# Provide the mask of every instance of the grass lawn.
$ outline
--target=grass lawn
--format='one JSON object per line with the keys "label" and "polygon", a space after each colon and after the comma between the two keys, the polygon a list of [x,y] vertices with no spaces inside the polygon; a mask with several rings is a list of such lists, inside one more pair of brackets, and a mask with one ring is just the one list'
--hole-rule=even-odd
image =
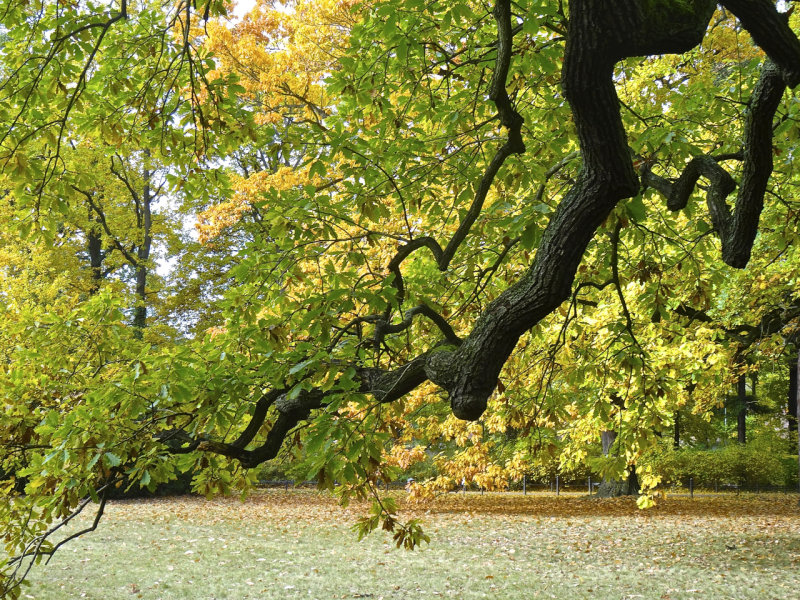
{"label": "grass lawn", "polygon": [[374,599],[465,598],[737,599],[779,599],[800,597],[800,515],[796,495],[755,495],[666,498],[654,509],[640,512],[630,500],[596,500],[575,495],[451,494],[423,507],[406,507],[402,518],[418,513],[432,538],[431,545],[413,553],[395,549],[383,532],[358,543],[350,527],[364,506],[342,511],[332,500],[315,492],[272,490],[259,492],[244,503],[228,499],[209,501],[193,497],[112,503],[100,529],[64,547],[46,567],[35,569],[22,598],[41,600],[93,599],[204,600],[370,598]]}

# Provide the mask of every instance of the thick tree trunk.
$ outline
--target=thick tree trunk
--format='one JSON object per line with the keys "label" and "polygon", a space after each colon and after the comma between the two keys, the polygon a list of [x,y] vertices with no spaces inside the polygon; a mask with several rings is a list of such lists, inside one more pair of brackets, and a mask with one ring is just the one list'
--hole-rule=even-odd
{"label": "thick tree trunk", "polygon": [[789,364],[789,387],[787,413],[788,431],[791,439],[798,431],[798,372],[796,359],[800,359],[800,354],[791,360]]}
{"label": "thick tree trunk", "polygon": [[146,298],[146,287],[148,268],[140,262],[136,269],[136,285],[135,290],[137,301],[134,312],[133,326],[138,329],[144,329],[146,326],[147,313]]}
{"label": "thick tree trunk", "polygon": [[673,437],[673,446],[674,450],[679,450],[680,446],[680,413],[677,409],[675,415]]}
{"label": "thick tree trunk", "polygon": [[[146,289],[148,272],[148,264],[152,243],[152,221],[151,206],[153,199],[150,183],[150,172],[149,167],[145,166],[144,175],[144,184],[138,218],[143,237],[142,244],[138,247],[136,269],[136,285],[135,290],[137,301],[134,311],[133,325],[139,333],[146,327],[147,315],[147,293]],[[144,154],[149,159],[149,151]]]}
{"label": "thick tree trunk", "polygon": [[737,390],[738,407],[737,420],[737,440],[739,444],[746,444],[746,426],[747,402],[746,375],[741,375],[738,381]]}
{"label": "thick tree trunk", "polygon": [[631,470],[627,478],[621,481],[613,480],[603,480],[597,491],[597,496],[603,498],[608,498],[631,495],[638,495],[640,492],[640,487],[634,466]]}
{"label": "thick tree trunk", "polygon": [[91,274],[89,294],[94,295],[99,291],[101,282],[103,277],[102,268],[104,257],[102,246],[102,238],[98,229],[94,228],[90,226],[87,235],[87,250],[89,257]]}
{"label": "thick tree trunk", "polygon": [[[640,488],[634,467],[631,467],[631,471],[625,480],[619,480],[603,479],[597,491],[597,496],[604,498],[616,497],[626,495],[638,495]],[[616,437],[616,431],[603,431],[601,435],[603,454],[607,456],[611,450]]]}

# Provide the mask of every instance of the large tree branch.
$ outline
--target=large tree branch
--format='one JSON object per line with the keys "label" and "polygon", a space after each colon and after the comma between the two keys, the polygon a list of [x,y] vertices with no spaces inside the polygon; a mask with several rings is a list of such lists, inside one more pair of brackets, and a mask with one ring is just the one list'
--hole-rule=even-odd
{"label": "large tree branch", "polygon": [[[564,93],[572,109],[584,163],[575,184],[563,198],[543,235],[533,262],[524,275],[489,305],[461,345],[439,346],[394,370],[356,367],[360,393],[371,395],[379,402],[393,402],[429,379],[449,392],[451,408],[457,417],[473,420],[481,416],[497,383],[498,375],[520,337],[569,297],[575,274],[588,244],[619,201],[638,192],[639,184],[631,162],[613,80],[614,63],[628,56],[685,52],[699,44],[716,4],[710,0],[674,3],[678,11],[647,13],[639,0],[599,3],[592,0],[572,0],[570,26],[562,75]],[[203,441],[197,447],[236,458],[245,466],[253,466],[276,456],[286,436],[315,410],[325,407],[333,393],[316,389],[291,396],[280,393],[272,406],[279,414],[263,444],[250,451],[240,445]],[[424,246],[431,249],[437,262],[446,258],[445,253],[433,238],[418,238],[401,247],[389,266],[399,279],[401,262],[415,250]],[[498,0],[495,12],[500,37],[506,29],[499,21],[508,15],[509,0]],[[498,61],[494,79],[504,81],[501,42],[498,46]],[[502,92],[497,94],[498,110],[504,100]],[[395,327],[405,330],[405,321]]]}
{"label": "large tree branch", "polygon": [[261,396],[255,406],[254,411],[250,418],[248,425],[236,441],[231,444],[231,446],[244,449],[255,437],[265,421],[269,409],[285,390],[272,390]]}
{"label": "large tree branch", "polygon": [[697,2],[698,7],[674,21],[673,27],[654,27],[637,2],[598,3],[585,0],[572,0],[570,30],[566,46],[562,78],[565,95],[571,107],[580,142],[584,164],[576,183],[562,200],[544,233],[532,265],[522,277],[489,305],[462,346],[451,352],[434,353],[425,367],[429,378],[449,392],[452,411],[460,418],[474,420],[482,414],[497,383],[499,373],[521,336],[569,297],[575,273],[589,242],[620,199],[632,196],[638,190],[638,181],[631,162],[613,81],[613,67],[623,57],[655,53],[683,52],[699,44],[714,7],[713,2]]}
{"label": "large tree branch", "polygon": [[720,3],[727,8],[736,16],[751,35],[758,46],[762,48],[776,64],[787,86],[793,88],[800,83],[800,41],[789,26],[786,15],[778,13],[772,0],[722,0]]}
{"label": "large tree branch", "polygon": [[[773,120],[785,90],[786,86],[774,62],[767,60],[763,65],[761,75],[754,89],[746,119],[744,138],[744,155],[743,170],[731,230],[728,249],[723,248],[723,259],[727,264],[739,268],[744,268],[749,260],[751,249],[757,233],[760,215],[764,205],[764,198],[769,180],[773,171]],[[796,67],[800,68],[800,58]]]}
{"label": "large tree branch", "polygon": [[[605,6],[605,14],[587,3],[573,2],[570,36],[564,67],[565,93],[572,107],[586,163],[577,184],[563,200],[543,239],[531,270],[489,307],[461,348],[451,353],[439,353],[430,358],[428,368],[429,377],[450,392],[454,414],[472,420],[482,414],[501,367],[516,342],[521,331],[537,322],[563,300],[583,251],[598,224],[592,209],[607,214],[619,198],[631,193],[626,187],[630,180],[622,154],[623,148],[609,123],[616,123],[620,116],[607,106],[607,98],[614,98],[604,81],[585,71],[576,77],[570,71],[571,64],[579,65],[576,72],[587,65],[610,79],[608,64],[602,64],[602,58],[620,58],[634,54],[673,52],[684,45],[692,46],[698,43],[713,8],[712,3],[694,3],[694,20],[681,23],[680,35],[668,36],[666,30],[653,30],[651,20],[643,29],[648,35],[636,37],[629,44],[624,34],[631,7],[619,2],[621,14]],[[578,60],[569,61],[581,53],[570,54],[570,42],[583,37],[582,44],[595,47],[594,60],[585,54]],[[752,228],[752,220],[745,217],[746,211],[742,210],[743,218],[730,224],[736,230]],[[768,81],[764,84],[766,104],[772,97],[772,87]],[[592,26],[596,35],[609,36],[605,45],[592,38]],[[564,248],[568,245],[578,248],[578,260],[568,260],[575,254]],[[598,103],[595,108],[588,107],[583,101],[586,97]],[[589,226],[589,237],[578,231],[580,225]],[[756,122],[760,113],[756,110],[750,131],[758,128]],[[549,256],[559,256],[558,266],[547,260]],[[597,134],[605,128],[608,134],[603,142]],[[583,209],[579,216],[569,209],[579,206]],[[763,177],[764,166],[753,169]],[[743,208],[752,208],[752,201],[745,201]],[[486,361],[486,357],[499,357],[498,361]]]}
{"label": "large tree branch", "polygon": [[[238,460],[244,467],[251,468],[277,456],[286,438],[295,427],[309,418],[312,411],[324,408],[332,397],[342,393],[334,390],[326,392],[319,389],[302,390],[294,396],[286,390],[276,390],[262,396],[257,404],[249,425],[236,441],[231,443],[208,439],[196,440],[184,436],[182,441],[189,442],[189,449],[215,453]],[[424,354],[393,370],[356,367],[357,377],[360,381],[359,392],[373,396],[380,403],[390,403],[402,397],[420,385],[427,379],[424,367],[428,354]],[[277,411],[277,417],[267,434],[265,441],[252,450],[246,448],[263,425],[270,407]],[[187,448],[173,449],[172,453],[185,453]]]}
{"label": "large tree branch", "polygon": [[757,231],[768,182],[773,170],[772,150],[774,117],[786,88],[784,81],[774,62],[767,60],[762,67],[761,74],[749,102],[744,133],[743,172],[734,211],[730,209],[726,200],[736,185],[732,177],[710,156],[698,156],[688,163],[678,180],[672,183],[652,173],[648,168],[642,174],[643,182],[666,196],[668,209],[675,211],[684,209],[699,178],[704,175],[711,183],[706,198],[712,222],[721,240],[723,261],[732,267],[744,268],[748,262]]}
{"label": "large tree branch", "polygon": [[728,338],[738,343],[740,348],[739,352],[743,351],[762,339],[780,332],[786,327],[800,318],[800,298],[787,299],[788,304],[773,309],[762,316],[756,325],[742,324],[731,327],[724,327],[717,323],[714,318],[704,311],[696,309],[686,304],[682,304],[675,308],[675,313],[693,320],[716,325],[723,331]]}

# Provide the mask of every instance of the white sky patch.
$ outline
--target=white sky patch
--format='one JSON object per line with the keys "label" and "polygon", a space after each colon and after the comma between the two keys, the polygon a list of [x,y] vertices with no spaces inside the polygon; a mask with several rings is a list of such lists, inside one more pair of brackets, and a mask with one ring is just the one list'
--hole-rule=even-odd
{"label": "white sky patch", "polygon": [[256,3],[256,0],[235,0],[233,9],[232,14],[234,16],[240,21],[246,14],[252,10]]}
{"label": "white sky patch", "polygon": [[[230,15],[234,21],[241,21],[255,6],[258,0],[233,0],[234,6],[230,14]],[[294,10],[293,6],[288,6],[283,2],[276,2],[272,4],[272,8],[282,12],[289,12]]]}

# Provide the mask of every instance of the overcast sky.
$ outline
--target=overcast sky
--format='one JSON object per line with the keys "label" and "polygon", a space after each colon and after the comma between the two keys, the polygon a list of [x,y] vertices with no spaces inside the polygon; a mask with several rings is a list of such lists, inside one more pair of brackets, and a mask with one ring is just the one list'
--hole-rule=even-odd
{"label": "overcast sky", "polygon": [[255,3],[255,0],[234,0],[234,5],[235,3],[233,14],[234,14],[241,19],[245,14],[251,10]]}

